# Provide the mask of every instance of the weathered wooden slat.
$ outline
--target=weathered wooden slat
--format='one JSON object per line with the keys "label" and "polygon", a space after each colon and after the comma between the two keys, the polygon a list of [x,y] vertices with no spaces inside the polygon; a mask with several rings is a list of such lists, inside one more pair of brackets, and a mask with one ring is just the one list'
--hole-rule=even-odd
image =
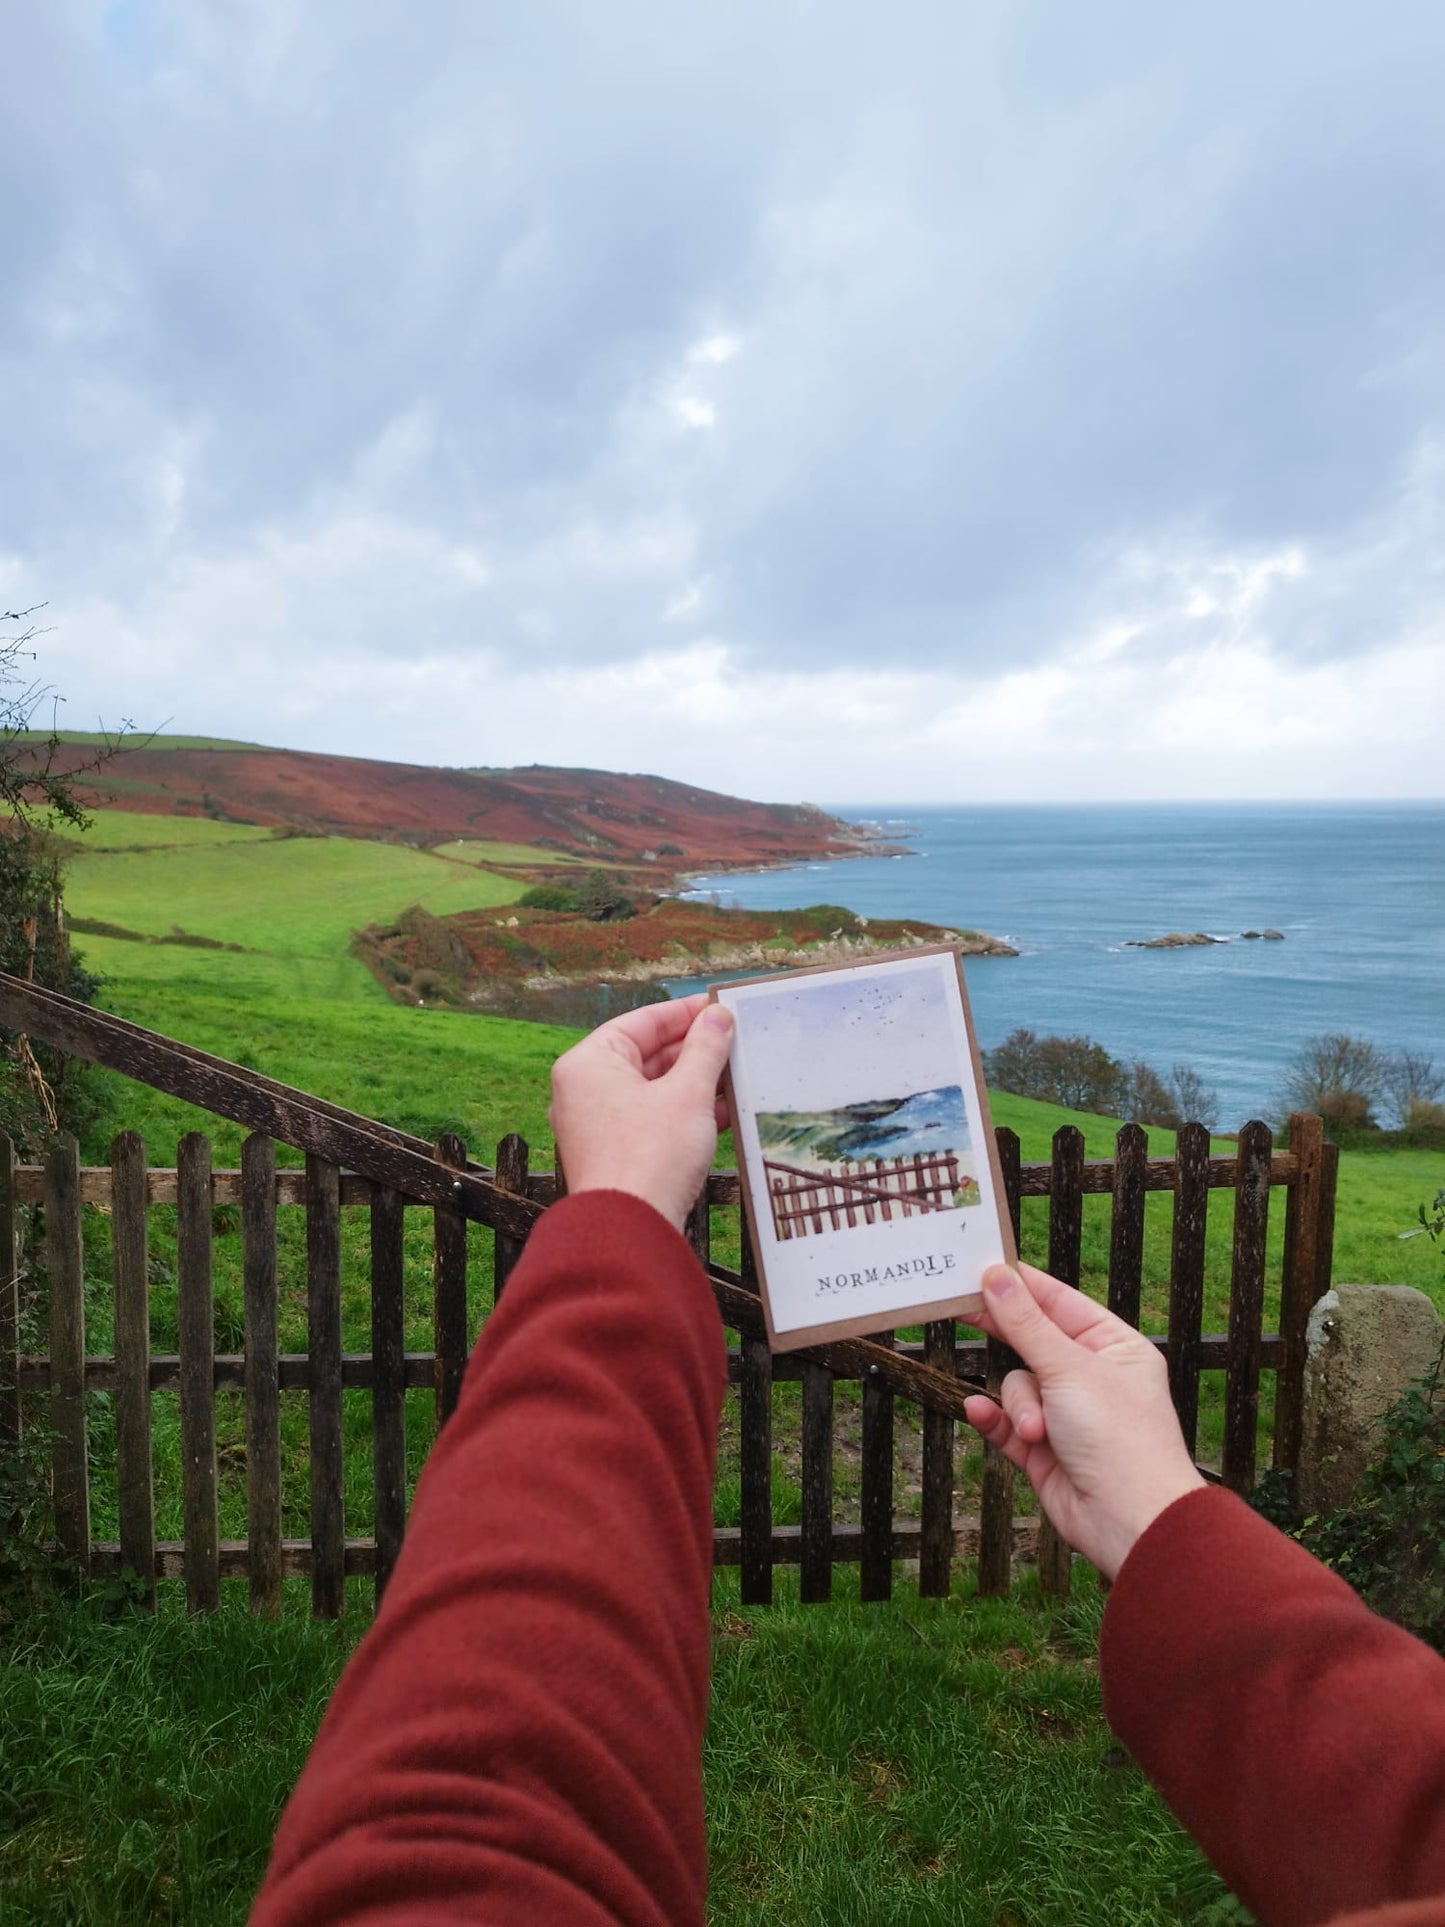
{"label": "weathered wooden slat", "polygon": [[[374,1539],[350,1536],[343,1547],[346,1576],[368,1576],[375,1571],[376,1551]],[[770,1564],[799,1564],[801,1559],[801,1527],[774,1526],[769,1547]],[[858,1563],[862,1553],[862,1528],[855,1525],[834,1525],[829,1555],[834,1563]],[[282,1544],[282,1568],[286,1577],[305,1577],[312,1571],[312,1547],[307,1539],[285,1539]],[[741,1528],[720,1527],[714,1530],[714,1564],[721,1566],[739,1566],[742,1558]],[[892,1556],[896,1560],[918,1558],[920,1549],[920,1528],[914,1520],[894,1520]],[[244,1578],[248,1567],[245,1541],[222,1540],[219,1549],[220,1573],[224,1578]],[[92,1569],[96,1578],[115,1577],[122,1569],[117,1542],[96,1542],[91,1546]],[[156,1577],[173,1579],[182,1576],[183,1543],[165,1540],[156,1547]],[[955,1560],[977,1555],[980,1535],[976,1519],[956,1519],[952,1552]],[[1032,1555],[1038,1522],[1033,1516],[1014,1521],[1014,1557],[1026,1559]]]}
{"label": "weathered wooden slat", "polygon": [[322,1157],[307,1155],[307,1249],[308,1341],[313,1371],[309,1403],[312,1614],[318,1618],[339,1618],[344,1611],[344,1500],[341,1353],[341,1282],[338,1172],[335,1165]]}
{"label": "weathered wooden slat", "polygon": [[182,1505],[185,1540],[185,1576],[188,1609],[192,1614],[215,1610],[219,1603],[217,1476],[214,1387],[214,1317],[209,1139],[199,1132],[183,1135],[177,1147],[178,1169],[177,1259]]}
{"label": "weathered wooden slat", "polygon": [[833,1466],[833,1374],[818,1363],[806,1366],[802,1383],[801,1470],[803,1491],[802,1506],[800,1598],[803,1603],[823,1603],[832,1597]]}
{"label": "weathered wooden slat", "polygon": [[684,1227],[684,1235],[705,1268],[709,1264],[711,1253],[711,1235],[710,1206],[705,1185],[687,1215]]}
{"label": "weathered wooden slat", "polygon": [[[438,1430],[452,1414],[459,1398],[467,1359],[467,1223],[464,1214],[452,1205],[439,1206],[434,1213],[434,1339],[437,1363],[435,1393]],[[465,1168],[467,1155],[463,1142],[456,1134],[443,1134],[436,1143],[437,1161],[458,1170]]]}
{"label": "weathered wooden slat", "polygon": [[[929,1410],[923,1414],[922,1429],[920,1522],[921,1526],[918,1589],[921,1596],[946,1596],[949,1591],[953,1550],[954,1455],[955,1421],[945,1413]],[[926,1362],[942,1375],[953,1375],[956,1331],[953,1319],[927,1322],[923,1329]]]}
{"label": "weathered wooden slat", "polygon": [[247,1137],[242,1149],[242,1231],[245,1353],[244,1391],[249,1559],[249,1595],[251,1611],[274,1617],[282,1604],[282,1507],[279,1386],[275,1155],[274,1141],[261,1132]]}
{"label": "weathered wooden slat", "polygon": [[[1054,1133],[1049,1218],[1049,1273],[1071,1286],[1078,1287],[1081,1273],[1082,1208],[1085,1139],[1076,1126],[1064,1126]],[[1040,1525],[1037,1556],[1041,1592],[1054,1596],[1066,1595],[1071,1585],[1072,1550],[1046,1517]]]}
{"label": "weathered wooden slat", "polygon": [[1339,1161],[1339,1146],[1327,1140],[1323,1148],[1321,1169],[1320,1232],[1317,1244],[1318,1268],[1315,1283],[1315,1301],[1332,1287],[1333,1240]]}
{"label": "weathered wooden slat", "polygon": [[[499,1188],[513,1195],[525,1198],[528,1194],[529,1145],[519,1133],[510,1133],[502,1138],[498,1146],[495,1178]],[[494,1304],[499,1300],[504,1287],[524,1249],[524,1242],[498,1229],[494,1242]]]}
{"label": "weathered wooden slat", "polygon": [[146,1155],[144,1142],[136,1131],[123,1131],[112,1144],[113,1191],[112,1218],[115,1343],[115,1408],[119,1535],[124,1564],[140,1579],[145,1606],[154,1608],[155,1542],[149,1372],[150,1347],[147,1212],[145,1200]]}
{"label": "weathered wooden slat", "polygon": [[59,1134],[46,1160],[45,1212],[51,1376],[52,1494],[57,1544],[66,1561],[84,1573],[88,1557],[89,1537],[88,1461],[84,1369],[83,1241],[77,1141],[71,1134]]}
{"label": "weathered wooden slat", "polygon": [[772,1530],[772,1405],[773,1359],[764,1337],[743,1337],[738,1357],[739,1408],[741,1574],[739,1595],[743,1604],[770,1604],[772,1599],[772,1571],[770,1553]]}
{"label": "weathered wooden slat", "polygon": [[[1011,1587],[1014,1532],[1014,1469],[1010,1461],[993,1447],[985,1444],[980,1497],[980,1543],[977,1578],[980,1595],[1006,1597]],[[1005,1198],[1016,1250],[1021,1238],[1020,1150],[1018,1136],[1002,1126],[995,1131]],[[985,1343],[985,1389],[997,1399],[1007,1373],[1022,1363],[1015,1352],[1001,1341],[990,1337]],[[956,1347],[956,1364],[963,1370],[974,1353],[976,1341]]]}
{"label": "weathered wooden slat", "polygon": [[1107,1307],[1136,1330],[1140,1319],[1146,1194],[1147,1134],[1137,1123],[1125,1123],[1116,1134],[1115,1181],[1112,1202]]}
{"label": "weathered wooden slat", "polygon": [[1259,1376],[1259,1341],[1263,1310],[1269,1201],[1268,1166],[1273,1137],[1267,1124],[1255,1120],[1244,1125],[1238,1140],[1238,1181],[1235,1196],[1222,1467],[1223,1482],[1241,1494],[1253,1486],[1255,1473]]}
{"label": "weathered wooden slat", "polygon": [[20,1297],[19,1258],[21,1226],[17,1159],[14,1144],[8,1136],[0,1133],[0,1444],[17,1442],[21,1438],[23,1426],[19,1371],[20,1351]]}
{"label": "weathered wooden slat", "polygon": [[[860,1597],[865,1603],[890,1599],[893,1587],[892,1536],[894,1465],[894,1395],[871,1375],[863,1381],[861,1426],[860,1507],[863,1548],[860,1576]],[[877,1334],[877,1342],[893,1347],[893,1333]]]}
{"label": "weathered wooden slat", "polygon": [[1324,1140],[1322,1119],[1315,1114],[1293,1113],[1289,1120],[1289,1144],[1298,1166],[1296,1181],[1287,1194],[1279,1322],[1280,1359],[1277,1366],[1272,1458],[1275,1468],[1296,1470],[1301,1446],[1307,1320],[1315,1298],[1320,1259],[1321,1215]]}
{"label": "weathered wooden slat", "polygon": [[371,1217],[371,1299],[372,1303],[374,1522],[376,1541],[376,1601],[378,1606],[399,1554],[405,1530],[406,1484],[404,1281],[404,1214],[399,1194],[382,1188],[373,1202]]}
{"label": "weathered wooden slat", "polygon": [[1167,1353],[1171,1395],[1191,1457],[1196,1452],[1198,1421],[1198,1383],[1205,1269],[1208,1192],[1205,1173],[1209,1150],[1209,1134],[1203,1126],[1193,1122],[1182,1127],[1176,1137],[1177,1185],[1173,1219]]}

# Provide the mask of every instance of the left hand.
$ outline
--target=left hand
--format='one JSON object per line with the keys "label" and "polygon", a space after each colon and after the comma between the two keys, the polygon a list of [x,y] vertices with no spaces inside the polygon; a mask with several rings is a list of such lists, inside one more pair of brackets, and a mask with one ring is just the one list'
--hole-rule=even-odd
{"label": "left hand", "polygon": [[643,1198],[680,1230],[707,1176],[727,1111],[717,1092],[734,1031],[731,1013],[702,994],[639,1008],[602,1025],[556,1061],[552,1071],[551,1122],[570,1191],[618,1189]]}

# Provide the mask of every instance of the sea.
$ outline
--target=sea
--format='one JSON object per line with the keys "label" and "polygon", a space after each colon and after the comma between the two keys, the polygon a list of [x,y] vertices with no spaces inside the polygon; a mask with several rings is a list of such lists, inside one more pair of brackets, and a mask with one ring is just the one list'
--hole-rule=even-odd
{"label": "sea", "polygon": [[[1246,804],[867,806],[829,805],[849,822],[868,824],[913,853],[690,878],[687,893],[755,909],[832,902],[868,917],[911,918],[986,931],[1016,946],[1019,956],[966,959],[965,974],[980,1043],[989,1048],[1016,1028],[1094,1038],[1120,1059],[1146,1061],[1162,1073],[1187,1064],[1219,1095],[1218,1129],[1279,1115],[1290,1061],[1309,1036],[1344,1031],[1386,1049],[1420,1051],[1445,1066],[1445,804]],[[1129,947],[1172,931],[1206,933],[1226,940],[1208,946],[1162,950]],[[1243,939],[1243,931],[1279,930],[1283,941]]]}

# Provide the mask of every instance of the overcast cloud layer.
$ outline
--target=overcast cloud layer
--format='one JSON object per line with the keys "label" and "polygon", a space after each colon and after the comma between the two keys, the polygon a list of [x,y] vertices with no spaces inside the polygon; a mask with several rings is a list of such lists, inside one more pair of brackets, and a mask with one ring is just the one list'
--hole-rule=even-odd
{"label": "overcast cloud layer", "polygon": [[1433,0],[1171,8],[1146,0],[1047,5],[748,0],[685,7],[638,0],[349,0],[344,8],[265,0],[50,0],[7,10],[0,173],[0,607],[49,599],[43,667],[78,727],[118,717],[301,747],[446,763],[575,762],[654,770],[760,796],[913,801],[1016,796],[1439,796],[1445,685],[1445,261],[1443,255],[1445,11]]}

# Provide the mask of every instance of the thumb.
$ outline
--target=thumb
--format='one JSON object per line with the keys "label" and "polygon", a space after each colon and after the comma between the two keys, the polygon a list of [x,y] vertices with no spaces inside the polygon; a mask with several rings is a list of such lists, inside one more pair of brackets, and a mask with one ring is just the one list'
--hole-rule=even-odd
{"label": "thumb", "polygon": [[1059,1375],[1072,1363],[1076,1349],[1074,1342],[1052,1321],[1036,1300],[1023,1276],[1012,1267],[1000,1264],[986,1270],[982,1280],[983,1293],[997,1336],[1013,1348],[1042,1382]]}
{"label": "thumb", "polygon": [[715,1093],[730,1051],[734,1027],[733,1014],[720,1004],[710,1004],[703,1009],[693,1021],[669,1076],[671,1080],[702,1100],[710,1101]]}

